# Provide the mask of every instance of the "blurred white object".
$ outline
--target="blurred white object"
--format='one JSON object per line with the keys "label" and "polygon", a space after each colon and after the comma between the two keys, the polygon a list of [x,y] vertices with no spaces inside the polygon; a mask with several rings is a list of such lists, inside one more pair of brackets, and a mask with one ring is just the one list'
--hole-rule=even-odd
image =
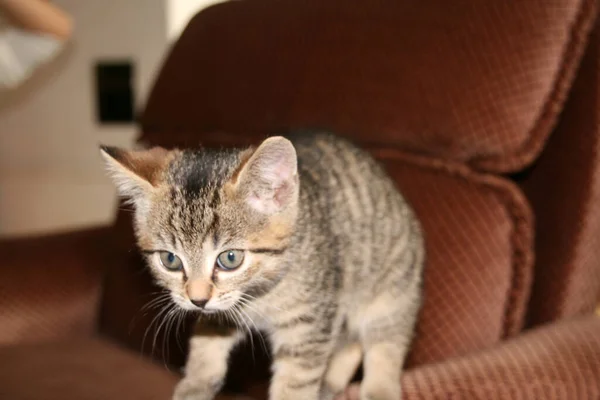
{"label": "blurred white object", "polygon": [[17,28],[9,27],[0,32],[0,89],[11,89],[16,87],[30,77],[36,68],[54,58],[64,46],[64,41],[54,36],[35,32],[30,32]]}
{"label": "blurred white object", "polygon": [[169,41],[173,41],[177,39],[192,17],[201,10],[217,3],[225,2],[227,0],[166,0],[167,37]]}
{"label": "blurred white object", "polygon": [[72,21],[70,16],[47,0],[0,0],[0,90],[15,88],[29,78],[37,68],[57,55],[71,35],[72,29]]}

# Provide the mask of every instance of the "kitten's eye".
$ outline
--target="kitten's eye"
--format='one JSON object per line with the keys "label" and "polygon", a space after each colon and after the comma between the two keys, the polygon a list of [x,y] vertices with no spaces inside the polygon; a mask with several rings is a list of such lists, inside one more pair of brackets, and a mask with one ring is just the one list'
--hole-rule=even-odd
{"label": "kitten's eye", "polygon": [[161,251],[159,255],[161,263],[167,270],[173,271],[177,271],[182,270],[183,264],[180,258],[174,254],[166,251]]}
{"label": "kitten's eye", "polygon": [[244,259],[244,252],[240,250],[227,250],[227,251],[220,253],[217,259],[217,263],[220,268],[224,270],[232,270],[238,268],[242,263]]}

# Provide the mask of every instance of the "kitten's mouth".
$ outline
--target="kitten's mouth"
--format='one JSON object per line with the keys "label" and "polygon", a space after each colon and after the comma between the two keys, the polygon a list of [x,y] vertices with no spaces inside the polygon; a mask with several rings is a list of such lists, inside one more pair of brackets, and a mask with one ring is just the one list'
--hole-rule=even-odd
{"label": "kitten's mouth", "polygon": [[198,309],[199,312],[203,314],[210,315],[217,314],[223,310],[207,309]]}

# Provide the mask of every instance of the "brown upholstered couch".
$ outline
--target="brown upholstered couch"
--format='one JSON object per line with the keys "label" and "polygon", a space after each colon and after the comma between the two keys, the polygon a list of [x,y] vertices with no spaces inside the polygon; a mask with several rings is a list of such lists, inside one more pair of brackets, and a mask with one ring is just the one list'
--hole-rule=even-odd
{"label": "brown upholstered couch", "polygon": [[[194,145],[216,146],[255,143],[267,134],[291,127],[320,127],[346,134],[381,159],[415,207],[426,229],[428,252],[425,305],[403,383],[404,399],[600,399],[600,319],[593,314],[600,296],[600,30],[597,0],[448,1],[368,0],[246,0],[216,5],[195,17],[166,58],[141,119],[144,143],[167,146]],[[0,304],[0,399],[167,399],[185,355],[185,343],[172,331],[141,342],[155,312],[139,312],[155,291],[134,248],[128,213],[120,213],[115,227],[27,240],[14,240],[1,243]],[[258,349],[255,361],[244,347],[234,357],[227,388],[264,397],[268,358]],[[188,335],[190,321],[184,321],[182,337]],[[154,354],[154,364],[140,354]]]}

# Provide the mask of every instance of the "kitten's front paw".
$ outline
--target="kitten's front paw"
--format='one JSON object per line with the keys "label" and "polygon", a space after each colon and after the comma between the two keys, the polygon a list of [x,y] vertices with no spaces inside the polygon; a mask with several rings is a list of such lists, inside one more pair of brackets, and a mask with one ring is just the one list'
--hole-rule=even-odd
{"label": "kitten's front paw", "polygon": [[334,400],[401,400],[401,395],[394,390],[366,390],[357,384],[352,384],[342,393],[337,395]]}
{"label": "kitten's front paw", "polygon": [[375,388],[371,387],[365,387],[361,386],[360,391],[360,400],[401,400],[401,393],[400,386],[395,384],[390,384],[386,386],[381,385],[381,386]]}
{"label": "kitten's front paw", "polygon": [[176,386],[173,396],[173,400],[213,400],[215,396],[212,390],[211,390],[206,386],[200,385],[196,382],[192,382],[188,380],[184,379]]}

